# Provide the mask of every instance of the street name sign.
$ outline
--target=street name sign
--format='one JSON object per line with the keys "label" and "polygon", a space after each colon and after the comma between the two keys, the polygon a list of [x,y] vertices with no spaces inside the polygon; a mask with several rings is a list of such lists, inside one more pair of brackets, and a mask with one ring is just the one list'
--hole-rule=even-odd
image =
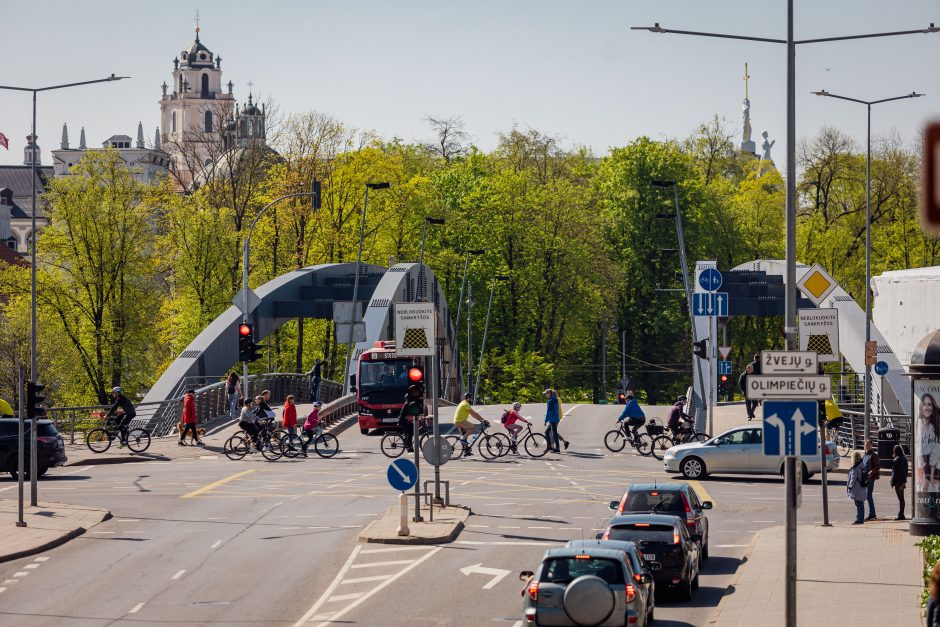
{"label": "street name sign", "polygon": [[433,356],[435,351],[434,347],[436,343],[435,309],[433,303],[395,303],[395,330],[396,350],[399,356]]}
{"label": "street name sign", "polygon": [[808,351],[761,351],[761,375],[780,374],[817,374],[817,360],[816,353]]}
{"label": "street name sign", "polygon": [[720,272],[714,268],[705,268],[699,275],[698,282],[702,289],[708,292],[713,292],[720,288],[723,282],[723,278]]}
{"label": "street name sign", "polygon": [[799,309],[798,313],[799,321],[799,346],[801,351],[814,351],[817,355],[817,361],[821,363],[836,362],[840,361],[839,338],[838,309],[832,308],[812,308],[810,309]]}
{"label": "street name sign", "polygon": [[401,491],[407,491],[414,487],[417,481],[417,468],[413,462],[406,458],[399,458],[392,462],[387,469],[387,477],[390,485],[395,489]]}
{"label": "street name sign", "polygon": [[747,384],[746,397],[750,400],[803,400],[807,399],[820,400],[830,399],[832,395],[830,376],[826,375],[762,375],[747,376]]}
{"label": "street name sign", "polygon": [[797,283],[797,287],[801,290],[806,297],[818,306],[838,285],[834,279],[818,264],[814,264],[802,277]]}
{"label": "street name sign", "polygon": [[695,292],[693,295],[693,307],[695,316],[707,316],[728,317],[728,294],[724,292]]}
{"label": "street name sign", "polygon": [[783,402],[766,401],[763,405],[763,436],[764,454],[768,456],[813,455],[818,453],[817,422],[818,405],[815,401]]}

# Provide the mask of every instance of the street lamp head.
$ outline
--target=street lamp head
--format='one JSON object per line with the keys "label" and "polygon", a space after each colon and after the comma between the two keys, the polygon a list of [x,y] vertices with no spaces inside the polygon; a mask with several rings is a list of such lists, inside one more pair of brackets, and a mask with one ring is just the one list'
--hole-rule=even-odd
{"label": "street lamp head", "polygon": [[426,217],[425,220],[427,223],[437,225],[441,225],[445,224],[445,219],[443,218]]}
{"label": "street lamp head", "polygon": [[656,33],[663,33],[667,31],[659,25],[657,21],[652,27],[646,26],[648,27],[631,27],[631,30],[643,30]]}
{"label": "street lamp head", "polygon": [[392,186],[389,182],[370,182],[366,183],[366,187],[373,190],[388,189]]}
{"label": "street lamp head", "polygon": [[935,27],[934,23],[930,23],[929,27],[925,30],[925,33],[931,33],[940,32],[940,27]]}
{"label": "street lamp head", "polygon": [[914,98],[918,97],[922,97],[926,95],[926,94],[914,92],[911,92],[910,96],[908,97]]}
{"label": "street lamp head", "polygon": [[115,81],[122,80],[126,78],[130,78],[131,77],[121,76],[116,76],[113,72],[110,77],[108,77],[107,81]]}
{"label": "street lamp head", "polygon": [[811,92],[811,93],[818,96],[828,96],[830,95],[828,91],[824,90],[819,90],[821,91],[817,91]]}
{"label": "street lamp head", "polygon": [[666,188],[676,185],[676,180],[667,180],[651,179],[650,181],[651,185],[655,187]]}

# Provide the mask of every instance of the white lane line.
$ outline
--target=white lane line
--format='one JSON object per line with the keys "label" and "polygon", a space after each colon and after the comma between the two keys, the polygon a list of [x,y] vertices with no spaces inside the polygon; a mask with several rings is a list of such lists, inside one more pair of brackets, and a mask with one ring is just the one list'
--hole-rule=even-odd
{"label": "white lane line", "polygon": [[146,604],[142,602],[135,605],[130,611],[129,609],[128,614],[134,614],[138,612],[144,605]]}
{"label": "white lane line", "polygon": [[[457,485],[462,486],[463,486],[467,485],[472,482],[470,481],[464,481]],[[15,486],[11,486],[11,488],[3,488],[6,489],[10,489]]]}
{"label": "white lane line", "polygon": [[0,593],[4,592],[7,588],[5,587],[0,587]]}
{"label": "white lane line", "polygon": [[777,521],[772,520],[755,520],[751,522],[758,523],[773,523]]}
{"label": "white lane line", "polygon": [[116,519],[115,523],[116,522],[140,522],[140,519]]}
{"label": "white lane line", "polygon": [[523,622],[520,620],[513,623],[512,627],[523,627]]}
{"label": "white lane line", "polygon": [[336,602],[356,599],[360,597],[365,593],[359,592],[357,593],[347,594],[341,595],[337,595],[329,598],[327,602]]}
{"label": "white lane line", "polygon": [[28,572],[30,571],[18,571],[13,574],[13,577],[16,578],[24,577],[31,573]]}
{"label": "white lane line", "polygon": [[419,546],[415,546],[399,547],[390,548],[370,549],[361,550],[361,554],[370,554],[394,552],[409,551],[421,550],[425,550],[428,548],[425,546]]}
{"label": "white lane line", "polygon": [[388,566],[395,565],[404,565],[409,564],[414,560],[390,560],[388,561],[372,562],[360,564],[356,564],[350,567],[354,569]]}
{"label": "white lane line", "polygon": [[118,532],[112,531],[92,531],[94,532],[90,532],[90,534],[105,535],[111,534],[115,534]]}
{"label": "white lane line", "polygon": [[489,526],[487,525],[465,525],[469,528],[489,528]]}
{"label": "white lane line", "polygon": [[32,561],[37,562],[45,562],[49,560],[49,556],[39,556],[41,557],[37,557]]}
{"label": "white lane line", "polygon": [[[440,551],[442,547],[435,547],[416,560],[410,565],[400,571],[392,577],[379,584],[364,595],[333,615],[328,622],[318,623],[318,627],[326,627],[329,623],[337,620],[360,605],[362,603],[379,592],[398,579]],[[305,618],[298,622],[295,627],[308,620],[305,614]],[[311,611],[307,613],[312,617],[315,613]]]}
{"label": "white lane line", "polygon": [[353,550],[345,563],[335,577],[319,600],[304,614],[302,618],[295,623],[293,627],[298,627],[311,620],[322,605],[330,599],[333,593],[361,551],[361,546],[357,545]]}
{"label": "white lane line", "polygon": [[17,483],[16,485],[12,485],[4,488],[0,488],[0,492],[2,492],[7,490],[11,490],[19,486],[18,485]]}
{"label": "white lane line", "polygon": [[222,540],[218,540],[210,546],[210,549],[215,549],[219,547],[222,543]]}
{"label": "white lane line", "polygon": [[522,527],[518,526],[499,526],[496,528],[501,529],[519,529]]}
{"label": "white lane line", "polygon": [[455,544],[470,545],[483,545],[504,546],[511,545],[534,546],[559,546],[558,542],[514,541],[494,541],[490,542],[478,541],[456,541]]}
{"label": "white lane line", "polygon": [[171,577],[171,580],[176,580],[180,578],[186,571],[186,569],[181,569]]}
{"label": "white lane line", "polygon": [[33,563],[24,566],[24,568],[30,570],[38,568],[41,564]]}
{"label": "white lane line", "polygon": [[744,548],[749,546],[751,545],[743,544],[725,544],[723,545],[716,545],[716,548]]}
{"label": "white lane line", "polygon": [[552,527],[548,526],[528,526],[527,529],[552,530]]}
{"label": "white lane line", "polygon": [[382,581],[387,579],[391,577],[391,575],[382,575],[378,576],[373,576],[357,578],[346,579],[341,582],[342,585],[347,585],[377,581]]}
{"label": "white lane line", "polygon": [[12,579],[7,579],[2,582],[4,586],[5,585],[13,584],[17,583],[18,580]]}

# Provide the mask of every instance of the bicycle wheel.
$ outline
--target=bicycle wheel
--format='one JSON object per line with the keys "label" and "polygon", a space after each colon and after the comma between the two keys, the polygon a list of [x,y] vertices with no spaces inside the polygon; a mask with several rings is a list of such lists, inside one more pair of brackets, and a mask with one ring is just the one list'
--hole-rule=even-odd
{"label": "bicycle wheel", "polygon": [[282,433],[288,435],[284,432],[275,431],[262,435],[261,439],[262,447],[262,454],[268,461],[275,461],[281,457],[280,444],[280,439],[277,434]]}
{"label": "bicycle wheel", "polygon": [[315,439],[314,444],[315,450],[318,455],[323,458],[332,458],[339,450],[339,443],[337,438],[333,435],[329,433],[323,433]]}
{"label": "bicycle wheel", "polygon": [[227,440],[223,446],[223,452],[230,460],[239,460],[244,458],[250,451],[250,441],[242,436],[234,435]]}
{"label": "bicycle wheel", "polygon": [[108,450],[111,445],[112,439],[111,435],[104,428],[96,428],[87,432],[85,438],[87,447],[92,451],[96,453],[102,453]]}
{"label": "bicycle wheel", "polygon": [[497,457],[501,457],[507,455],[511,447],[511,440],[506,434],[500,433],[495,433],[490,435],[485,444],[490,448],[490,453],[495,452]]}
{"label": "bicycle wheel", "polygon": [[651,453],[654,458],[658,460],[662,460],[666,451],[674,445],[673,440],[668,436],[662,435],[652,440]]}
{"label": "bicycle wheel", "polygon": [[851,448],[849,444],[847,439],[840,435],[835,436],[836,449],[840,457],[848,457],[851,452]]}
{"label": "bicycle wheel", "polygon": [[302,436],[291,436],[288,432],[280,439],[278,447],[282,455],[288,458],[294,458],[301,454],[302,448]]}
{"label": "bicycle wheel", "polygon": [[643,456],[649,456],[652,451],[652,437],[646,433],[639,433],[634,443],[634,447],[639,454]]}
{"label": "bicycle wheel", "polygon": [[383,435],[380,443],[380,447],[383,454],[390,458],[396,458],[402,455],[405,451],[404,440],[402,434],[395,432],[390,432]]}
{"label": "bicycle wheel", "polygon": [[622,451],[626,444],[626,439],[620,428],[606,432],[604,439],[604,445],[612,452],[618,452]]}
{"label": "bicycle wheel", "polygon": [[696,432],[692,434],[691,433],[689,441],[694,442],[703,443],[712,437],[706,433],[702,432]]}
{"label": "bicycle wheel", "polygon": [[137,453],[142,453],[148,449],[151,443],[151,438],[150,434],[147,430],[140,428],[136,428],[129,431],[127,445],[130,450]]}
{"label": "bicycle wheel", "polygon": [[539,458],[545,455],[548,451],[548,440],[546,436],[540,433],[530,432],[524,441],[524,448],[527,454],[535,458]]}

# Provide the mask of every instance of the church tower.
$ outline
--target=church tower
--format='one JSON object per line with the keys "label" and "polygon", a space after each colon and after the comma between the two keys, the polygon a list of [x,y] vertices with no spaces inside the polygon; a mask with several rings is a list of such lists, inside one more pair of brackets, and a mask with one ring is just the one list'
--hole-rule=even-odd
{"label": "church tower", "polygon": [[231,119],[234,111],[234,98],[231,81],[227,86],[227,92],[223,92],[222,86],[221,57],[214,54],[200,41],[197,17],[196,38],[190,48],[182,51],[173,61],[172,85],[162,84],[161,112],[162,148],[172,157],[174,170],[183,184],[188,186],[201,168],[219,156],[222,149],[222,131],[227,121]]}

